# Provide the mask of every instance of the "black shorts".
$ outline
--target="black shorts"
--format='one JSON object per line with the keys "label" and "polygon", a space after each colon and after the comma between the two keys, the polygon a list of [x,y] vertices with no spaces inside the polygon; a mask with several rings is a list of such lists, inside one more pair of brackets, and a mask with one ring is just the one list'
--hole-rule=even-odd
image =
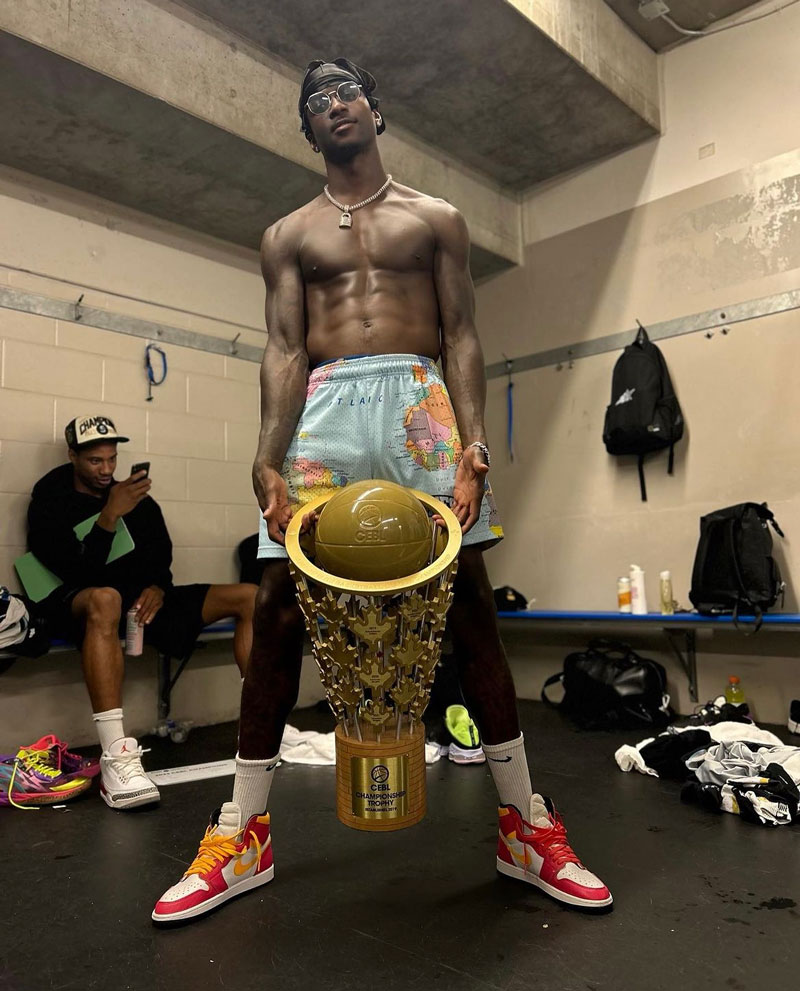
{"label": "black shorts", "polygon": [[[172,587],[166,590],[163,605],[151,623],[145,627],[145,642],[154,646],[160,651],[176,658],[182,658],[189,654],[204,626],[202,608],[211,584],[199,583]],[[78,592],[73,592],[60,599],[56,593],[40,604],[42,613],[47,620],[50,637],[67,639],[81,646],[84,635],[84,624],[72,615],[71,604]],[[125,637],[126,614],[138,597],[140,591],[119,590],[122,597],[122,609],[119,631],[121,639]]]}

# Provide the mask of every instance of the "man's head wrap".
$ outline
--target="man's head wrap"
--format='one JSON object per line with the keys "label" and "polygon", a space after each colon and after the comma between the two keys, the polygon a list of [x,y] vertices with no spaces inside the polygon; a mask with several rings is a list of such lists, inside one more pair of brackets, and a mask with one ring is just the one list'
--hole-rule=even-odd
{"label": "man's head wrap", "polygon": [[[354,80],[361,86],[372,110],[377,110],[380,100],[372,94],[377,85],[375,78],[368,72],[346,58],[338,58],[331,62],[326,62],[321,59],[312,60],[308,65],[303,79],[298,106],[301,123],[301,129],[310,142],[314,139],[307,116],[306,103],[311,94],[331,89],[333,84],[346,80]],[[377,127],[377,133],[381,134],[385,129],[385,124],[382,118]]]}

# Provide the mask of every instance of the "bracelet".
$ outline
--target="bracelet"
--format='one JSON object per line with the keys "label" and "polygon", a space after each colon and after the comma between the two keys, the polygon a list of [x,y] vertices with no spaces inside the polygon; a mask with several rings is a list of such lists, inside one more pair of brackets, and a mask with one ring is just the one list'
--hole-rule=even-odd
{"label": "bracelet", "polygon": [[475,441],[468,445],[464,450],[474,447],[478,448],[484,456],[487,467],[491,467],[491,459],[489,449],[483,442]]}

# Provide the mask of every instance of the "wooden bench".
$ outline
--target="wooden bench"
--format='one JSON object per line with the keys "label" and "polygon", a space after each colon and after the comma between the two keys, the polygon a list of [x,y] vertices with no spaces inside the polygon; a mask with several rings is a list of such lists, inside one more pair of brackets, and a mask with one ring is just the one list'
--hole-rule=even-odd
{"label": "wooden bench", "polygon": [[[732,630],[737,628],[731,615],[710,616],[689,612],[666,615],[650,612],[641,616],[616,612],[589,611],[526,610],[498,612],[501,627],[510,630],[528,627],[555,628],[583,628],[594,631],[613,632],[615,636],[624,636],[625,631],[643,631],[660,630],[666,637],[687,677],[690,696],[694,702],[698,702],[697,673],[697,630]],[[800,631],[800,613],[774,613],[762,616],[764,630],[786,631]],[[745,629],[756,621],[753,616],[739,616],[739,627]]]}

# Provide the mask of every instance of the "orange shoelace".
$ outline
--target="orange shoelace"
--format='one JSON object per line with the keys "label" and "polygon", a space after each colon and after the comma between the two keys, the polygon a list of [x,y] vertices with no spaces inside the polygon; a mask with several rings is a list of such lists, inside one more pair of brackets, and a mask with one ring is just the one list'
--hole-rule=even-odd
{"label": "orange shoelace", "polygon": [[[244,848],[238,850],[238,844],[243,836],[242,830],[232,836],[225,836],[215,835],[214,830],[209,826],[201,843],[196,857],[185,873],[185,876],[196,874],[203,875],[214,869],[216,865],[229,857],[241,856],[245,852]],[[257,859],[259,862],[262,854],[262,847],[255,832],[251,830],[249,834],[252,838],[257,850]]]}

